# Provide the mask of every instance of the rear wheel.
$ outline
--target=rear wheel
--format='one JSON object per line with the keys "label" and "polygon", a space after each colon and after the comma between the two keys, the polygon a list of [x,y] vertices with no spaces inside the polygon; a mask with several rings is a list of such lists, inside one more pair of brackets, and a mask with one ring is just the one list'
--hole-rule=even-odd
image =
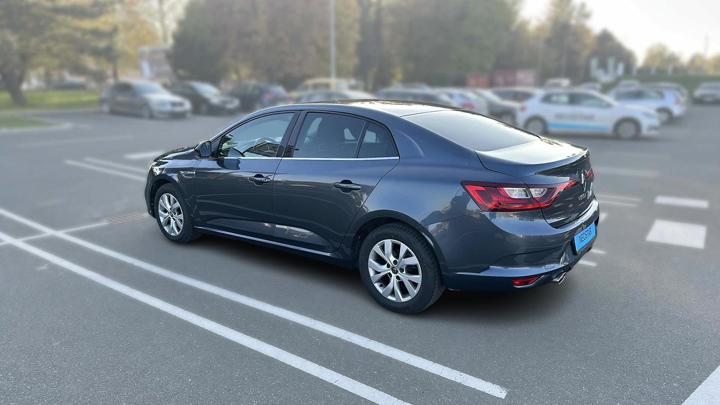
{"label": "rear wheel", "polygon": [[533,117],[526,121],[525,128],[527,131],[537,135],[544,135],[547,131],[547,127],[545,121],[541,118],[537,117]]}
{"label": "rear wheel", "polygon": [[154,206],[155,210],[155,217],[161,231],[166,238],[174,242],[185,243],[189,242],[197,238],[200,234],[193,228],[193,221],[188,208],[176,186],[169,184],[165,184],[158,189],[155,196]]}
{"label": "rear wheel", "polygon": [[422,312],[435,302],[444,290],[440,278],[439,267],[433,251],[427,242],[417,232],[405,225],[399,224],[389,224],[376,229],[367,236],[361,245],[358,264],[361,274],[361,278],[370,295],[382,306],[394,312],[410,314]]}
{"label": "rear wheel", "polygon": [[638,123],[633,120],[626,119],[619,122],[616,126],[614,131],[616,136],[621,139],[632,139],[637,138],[640,134],[640,127]]}

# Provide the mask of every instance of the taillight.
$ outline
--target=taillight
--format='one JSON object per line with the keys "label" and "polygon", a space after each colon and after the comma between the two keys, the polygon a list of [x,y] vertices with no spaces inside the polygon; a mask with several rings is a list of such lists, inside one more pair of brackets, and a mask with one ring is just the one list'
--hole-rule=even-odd
{"label": "taillight", "polygon": [[577,182],[572,179],[563,183],[551,185],[533,186],[492,184],[465,182],[463,186],[480,208],[487,211],[505,212],[514,211],[523,211],[547,208],[553,204],[561,192],[573,186]]}

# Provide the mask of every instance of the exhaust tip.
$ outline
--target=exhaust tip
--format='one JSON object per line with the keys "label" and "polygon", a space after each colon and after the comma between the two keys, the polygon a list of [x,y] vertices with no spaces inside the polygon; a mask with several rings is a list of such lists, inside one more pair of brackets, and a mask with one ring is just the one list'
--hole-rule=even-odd
{"label": "exhaust tip", "polygon": [[562,272],[552,278],[552,282],[556,283],[557,284],[562,284],[564,281],[567,275],[567,272]]}

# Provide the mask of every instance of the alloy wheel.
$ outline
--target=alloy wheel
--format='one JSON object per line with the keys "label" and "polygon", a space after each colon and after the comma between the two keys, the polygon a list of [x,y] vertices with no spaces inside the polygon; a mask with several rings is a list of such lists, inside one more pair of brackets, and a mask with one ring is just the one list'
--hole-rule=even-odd
{"label": "alloy wheel", "polygon": [[167,234],[176,238],[182,232],[184,221],[184,217],[181,205],[174,195],[165,192],[159,199],[158,212],[160,223]]}
{"label": "alloy wheel", "polygon": [[402,242],[392,239],[384,239],[375,244],[368,257],[368,269],[371,282],[380,294],[388,300],[396,302],[405,302],[414,298],[420,289],[422,281],[422,273],[420,264],[416,255],[409,247]]}

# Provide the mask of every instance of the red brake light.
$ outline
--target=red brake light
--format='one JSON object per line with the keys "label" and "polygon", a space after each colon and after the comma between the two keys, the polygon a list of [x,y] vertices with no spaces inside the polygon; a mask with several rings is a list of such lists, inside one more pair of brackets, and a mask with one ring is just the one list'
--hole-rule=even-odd
{"label": "red brake light", "polygon": [[465,189],[481,209],[489,211],[501,212],[522,211],[532,210],[546,208],[553,204],[561,192],[577,183],[573,179],[562,183],[553,185],[533,186],[492,184],[474,183],[462,183]]}
{"label": "red brake light", "polygon": [[513,278],[512,283],[514,287],[522,287],[529,286],[535,283],[540,277],[541,276],[532,276],[530,277],[522,278],[518,279],[514,279]]}

